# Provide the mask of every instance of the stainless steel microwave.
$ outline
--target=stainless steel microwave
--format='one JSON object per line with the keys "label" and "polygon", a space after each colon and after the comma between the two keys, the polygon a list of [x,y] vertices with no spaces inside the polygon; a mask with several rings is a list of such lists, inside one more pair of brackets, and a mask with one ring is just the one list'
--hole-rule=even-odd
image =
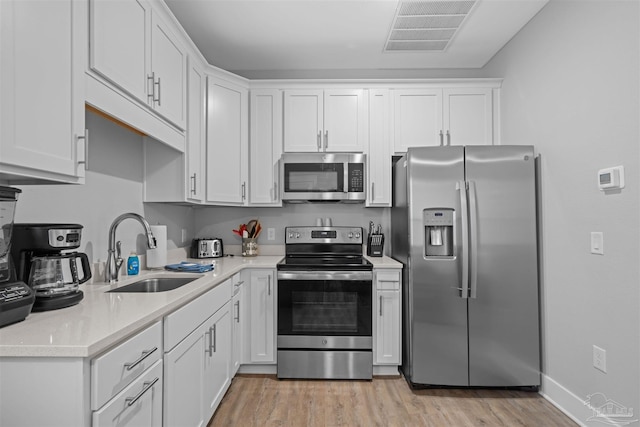
{"label": "stainless steel microwave", "polygon": [[365,201],[366,169],[366,154],[334,153],[284,153],[281,158],[281,197],[284,202],[349,202],[356,203]]}

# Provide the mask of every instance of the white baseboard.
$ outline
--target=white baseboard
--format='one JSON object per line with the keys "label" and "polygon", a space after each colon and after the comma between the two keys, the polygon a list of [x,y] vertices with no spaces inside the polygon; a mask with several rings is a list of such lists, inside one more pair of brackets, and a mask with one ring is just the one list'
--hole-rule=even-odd
{"label": "white baseboard", "polygon": [[585,405],[585,400],[586,396],[582,398],[576,395],[566,388],[551,378],[543,374],[540,394],[548,401],[579,425],[585,427],[588,425],[583,422],[591,416],[593,411],[589,407]]}

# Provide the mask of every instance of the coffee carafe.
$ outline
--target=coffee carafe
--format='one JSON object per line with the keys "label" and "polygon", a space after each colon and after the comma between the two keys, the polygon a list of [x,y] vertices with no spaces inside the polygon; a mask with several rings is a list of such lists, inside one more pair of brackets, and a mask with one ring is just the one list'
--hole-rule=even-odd
{"label": "coffee carafe", "polygon": [[28,284],[35,292],[36,297],[32,311],[43,311],[63,308],[76,304],[83,299],[83,293],[78,286],[92,278],[90,265],[87,254],[79,252],[71,252],[63,253],[64,250],[76,249],[80,246],[82,225],[76,224],[15,224],[14,225],[14,244],[11,251],[17,266],[17,276]]}
{"label": "coffee carafe", "polygon": [[[36,297],[46,297],[74,293],[78,291],[78,286],[91,278],[90,267],[87,255],[83,253],[74,252],[66,254],[45,256],[36,256],[32,258],[28,284],[36,293]],[[78,278],[78,260],[81,266],[82,276]]]}

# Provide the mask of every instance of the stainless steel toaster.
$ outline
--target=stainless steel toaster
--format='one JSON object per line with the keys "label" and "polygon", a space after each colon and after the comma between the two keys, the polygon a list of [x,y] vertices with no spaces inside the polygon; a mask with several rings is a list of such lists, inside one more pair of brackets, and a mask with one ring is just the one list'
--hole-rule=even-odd
{"label": "stainless steel toaster", "polygon": [[193,240],[191,250],[191,258],[215,258],[224,256],[223,249],[223,244],[222,239],[218,238],[199,238]]}

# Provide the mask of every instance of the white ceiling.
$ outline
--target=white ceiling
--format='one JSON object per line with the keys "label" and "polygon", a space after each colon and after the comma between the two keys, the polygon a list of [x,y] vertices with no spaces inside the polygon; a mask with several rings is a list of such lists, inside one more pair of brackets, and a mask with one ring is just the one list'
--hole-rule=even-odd
{"label": "white ceiling", "polygon": [[549,0],[478,0],[448,46],[444,51],[403,51],[385,52],[384,48],[399,4],[397,0],[164,0],[209,63],[220,68],[253,78],[271,78],[279,72],[318,70],[394,70],[482,68]]}

